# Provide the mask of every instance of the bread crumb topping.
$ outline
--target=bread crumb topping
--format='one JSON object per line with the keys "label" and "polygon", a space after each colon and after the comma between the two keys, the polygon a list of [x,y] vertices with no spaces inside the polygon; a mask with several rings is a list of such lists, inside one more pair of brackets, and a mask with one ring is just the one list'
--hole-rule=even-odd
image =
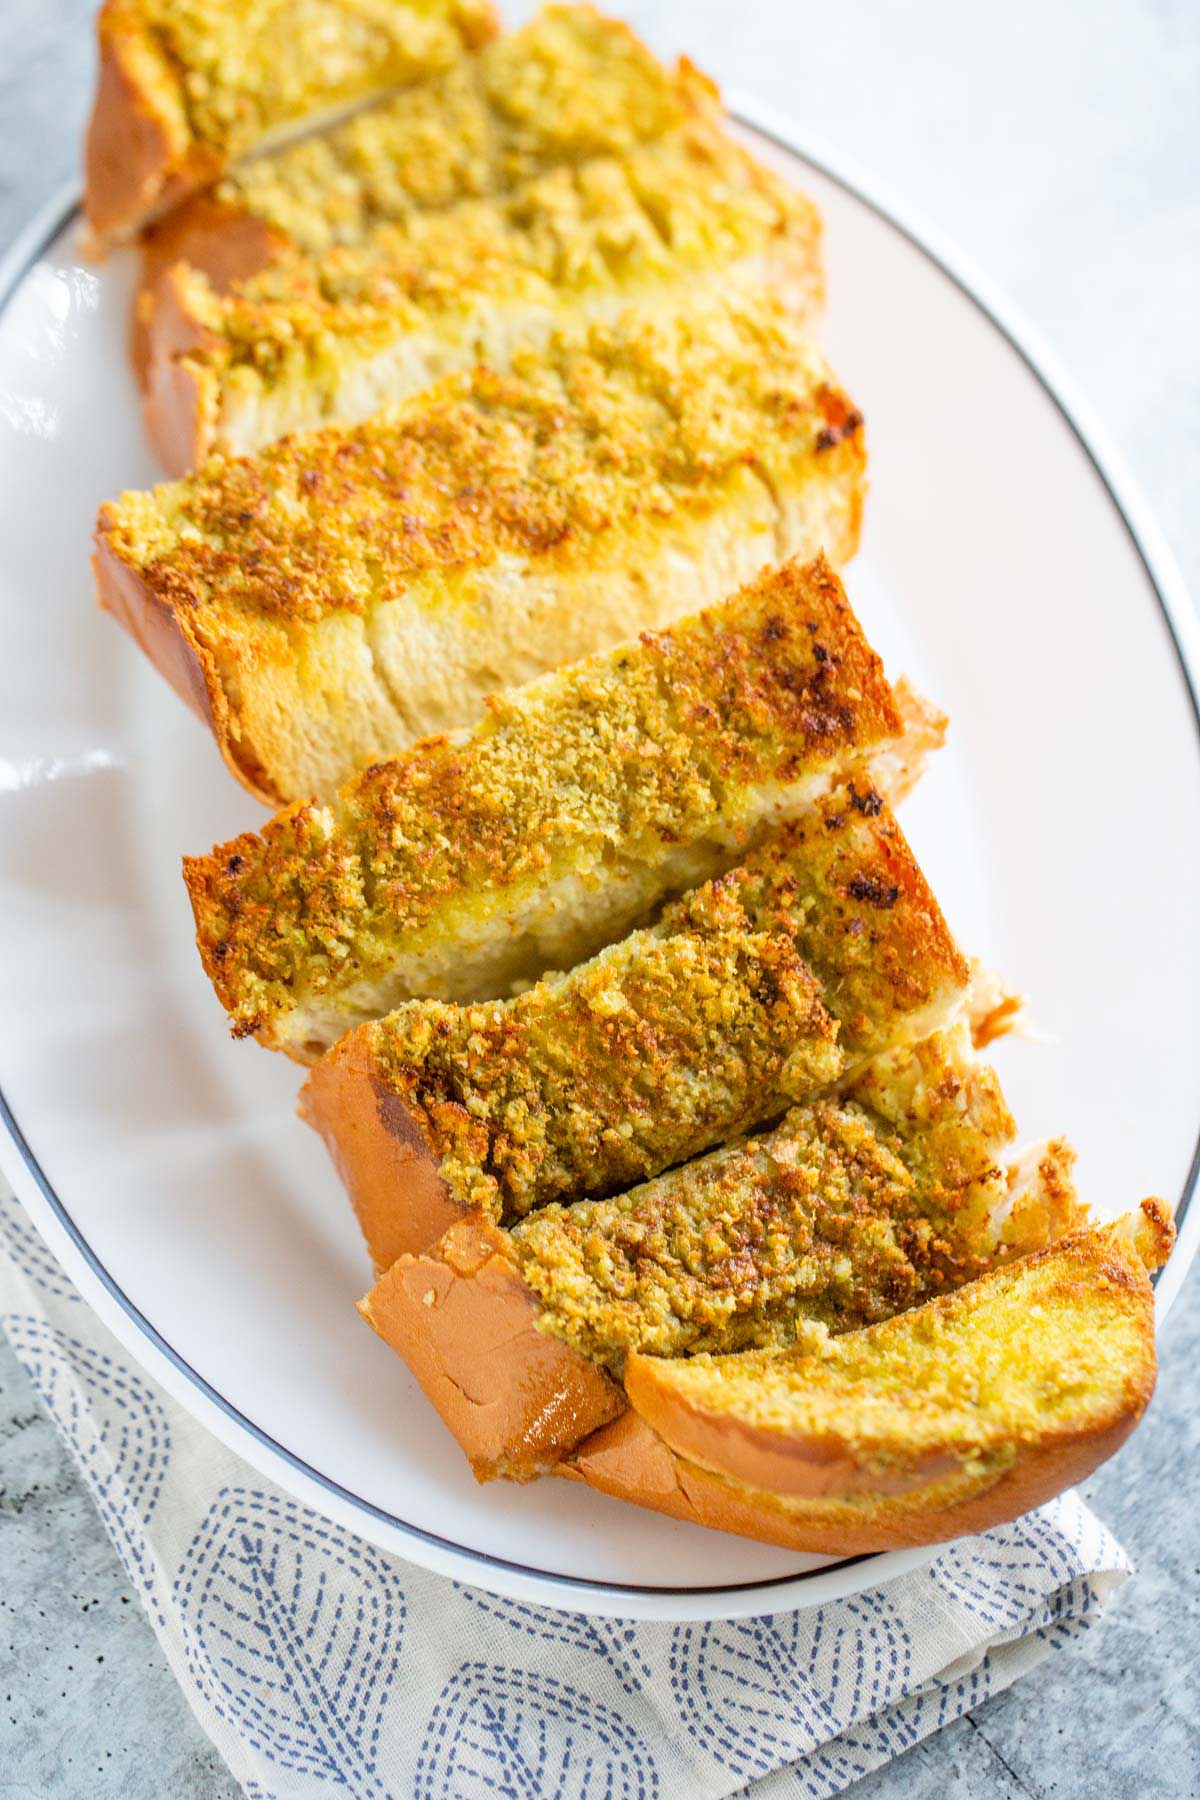
{"label": "bread crumb topping", "polygon": [[[1057,1430],[1075,1438],[1142,1408],[1153,1384],[1152,1292],[1137,1253],[1123,1238],[1120,1224],[1077,1234],[910,1312],[843,1336],[810,1341],[791,1352],[754,1351],[728,1357],[702,1355],[664,1367],[663,1378],[690,1407],[779,1441],[826,1439],[844,1444],[860,1468],[882,1475],[943,1451],[977,1470],[1052,1438]],[[1154,1255],[1163,1260],[1173,1237],[1168,1224]]]}
{"label": "bread crumb topping", "polygon": [[[413,1116],[452,1198],[506,1223],[547,1202],[617,1192],[822,1093],[855,1062],[944,1020],[961,999],[967,972],[890,814],[862,816],[841,792],[774,834],[741,865],[665,908],[659,924],[636,933],[565,975],[546,978],[517,998],[467,1007],[415,1000],[353,1034],[333,1055],[369,1053],[380,1092],[397,1096]],[[873,855],[904,875],[904,899],[877,924],[849,888]]]}
{"label": "bread crumb topping", "polygon": [[291,660],[291,630],[339,613],[366,614],[418,580],[432,609],[463,604],[462,578],[467,569],[513,557],[532,569],[589,568],[616,532],[678,533],[717,510],[739,480],[753,473],[773,492],[794,489],[830,453],[822,437],[835,424],[841,441],[859,438],[862,424],[814,349],[797,337],[782,306],[768,296],[705,302],[674,320],[632,317],[579,332],[559,332],[538,353],[517,352],[507,373],[478,366],[363,424],[286,438],[249,458],[212,457],[192,478],[123,497],[101,511],[100,531],[118,557],[135,569],[166,606],[189,611],[192,625],[229,654],[224,641],[257,631],[253,659],[261,659],[273,637]]}
{"label": "bread crumb topping", "polygon": [[719,110],[715,89],[688,64],[667,71],[625,25],[584,5],[544,7],[526,26],[493,40],[477,55],[457,58],[445,72],[329,131],[245,164],[220,183],[218,198],[253,214],[309,254],[360,240],[377,224],[405,219],[415,211],[507,191],[553,167],[626,152],[698,118],[715,118]]}
{"label": "bread crumb topping", "polygon": [[[495,933],[511,932],[525,898],[569,876],[591,886],[594,915],[604,919],[604,887],[639,889],[634,905],[658,902],[683,846],[700,846],[683,863],[734,856],[761,821],[762,793],[787,791],[889,738],[900,725],[882,669],[859,630],[835,576],[821,561],[769,570],[722,606],[494,699],[484,723],[462,741],[427,739],[402,756],[364,771],[329,805],[293,806],[265,826],[184,864],[204,963],[239,1033],[261,1030],[282,1012],[363,989],[439,944],[465,943],[464,933],[492,918]],[[865,777],[855,791],[860,807],[873,792]]]}
{"label": "bread crumb topping", "polygon": [[178,99],[195,138],[229,159],[255,147],[273,129],[304,118],[310,112],[373,96],[445,69],[469,46],[490,34],[494,15],[487,0],[255,0],[248,6],[244,0],[108,0],[101,18],[101,38],[115,43],[145,33],[156,45],[178,88]]}
{"label": "bread crumb topping", "polygon": [[[881,1057],[866,1081],[843,1097],[792,1109],[774,1131],[736,1143],[614,1198],[543,1207],[511,1229],[508,1254],[543,1306],[542,1328],[619,1374],[629,1350],[666,1357],[803,1343],[812,1326],[835,1333],[863,1328],[973,1279],[1016,1250],[1040,1247],[1048,1238],[1011,1245],[1002,1232],[1008,1179],[999,1159],[1014,1130],[992,1071],[974,1060],[961,1030]],[[1054,1230],[1062,1221],[1043,1217],[1043,1229]],[[869,1094],[885,1111],[861,1103]]]}
{"label": "bread crumb topping", "polygon": [[373,230],[360,242],[313,257],[286,257],[221,300],[198,274],[188,284],[188,308],[209,334],[206,342],[188,354],[188,367],[211,372],[225,383],[230,404],[246,404],[250,396],[300,384],[320,389],[348,359],[364,360],[397,339],[433,335],[442,355],[485,356],[504,329],[532,328],[541,318],[626,299],[659,304],[682,282],[732,282],[740,269],[760,282],[768,262],[799,311],[802,294],[810,311],[819,297],[817,211],[713,126],[699,123],[618,155],[552,168],[503,196],[464,201],[443,211],[419,210]]}

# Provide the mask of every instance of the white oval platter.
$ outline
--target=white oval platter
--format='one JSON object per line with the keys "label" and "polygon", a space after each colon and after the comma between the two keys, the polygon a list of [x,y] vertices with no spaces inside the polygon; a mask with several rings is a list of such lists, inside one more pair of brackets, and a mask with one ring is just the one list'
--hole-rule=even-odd
{"label": "white oval platter", "polygon": [[[0,272],[0,1088],[0,1160],[50,1246],[115,1335],[162,1385],[256,1468],[320,1512],[410,1561],[512,1597],[614,1616],[713,1619],[814,1604],[892,1578],[928,1552],[829,1563],[673,1523],[560,1482],[481,1489],[399,1362],[361,1325],[351,1303],[369,1281],[358,1232],[319,1142],[294,1119],[297,1070],[250,1044],[232,1045],[195,955],[178,859],[257,822],[260,810],[229,781],[207,736],[91,600],[88,538],[99,501],[155,479],[123,350],[131,271],[125,258],[96,269],[80,260],[73,203],[66,199],[31,226]],[[1067,1132],[1079,1148],[1081,1186],[1100,1217],[1158,1191],[1180,1209],[1180,1244],[1158,1290],[1169,1304],[1200,1237],[1200,1206],[1189,1208],[1200,1122],[1200,749],[1195,618],[1168,556],[1127,479],[1007,310],[829,160],[788,146],[788,130],[747,105],[740,112],[761,150],[817,198],[826,216],[830,303],[822,341],[868,419],[872,487],[863,549],[846,576],[852,600],[893,672],[907,671],[953,715],[950,743],[905,811],[905,824],[962,941],[1031,994],[1042,1041],[999,1046],[1000,1069],[1025,1136]]]}

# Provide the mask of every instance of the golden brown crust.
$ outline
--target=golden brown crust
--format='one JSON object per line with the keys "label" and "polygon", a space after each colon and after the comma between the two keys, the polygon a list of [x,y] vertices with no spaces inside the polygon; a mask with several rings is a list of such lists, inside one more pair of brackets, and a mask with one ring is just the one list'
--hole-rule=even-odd
{"label": "golden brown crust", "polygon": [[[355,778],[329,807],[300,806],[184,865],[202,960],[236,1030],[295,1053],[318,1011],[330,1017],[344,1004],[343,1030],[362,1017],[368,988],[386,1005],[420,992],[435,998],[482,999],[506,990],[488,980],[528,980],[593,953],[621,927],[643,923],[665,896],[721,867],[834,772],[857,768],[900,727],[883,669],[863,637],[835,575],[820,559],[767,571],[725,604],[494,701],[483,724],[466,741],[429,740]],[[562,883],[585,883],[593,937],[573,895],[571,944],[563,943]],[[457,954],[433,961],[441,944],[457,944]]]}
{"label": "golden brown crust", "polygon": [[400,1257],[358,1306],[363,1318],[406,1362],[467,1456],[478,1479],[530,1480],[549,1469],[584,1438],[625,1410],[621,1389],[596,1365],[538,1329],[538,1304],[507,1258],[503,1233],[481,1214],[467,1215],[424,1255]]}
{"label": "golden brown crust", "polygon": [[[236,283],[248,280],[282,256],[289,241],[284,234],[248,210],[205,192],[192,195],[142,233],[138,246],[138,272],[131,318],[130,355],[139,386],[145,388],[156,346],[160,355],[167,351],[169,339],[165,326],[156,327],[156,312],[161,286],[174,266],[187,265],[203,275],[215,294],[226,295]],[[175,350],[185,347],[175,342]]]}
{"label": "golden brown crust", "polygon": [[185,703],[210,730],[215,729],[209,696],[212,688],[200,656],[188,638],[180,616],[154,594],[153,590],[115,556],[101,537],[93,557],[93,570],[101,606],[120,623]]}
{"label": "golden brown crust", "polygon": [[[191,303],[191,292],[182,265],[174,265],[161,274],[150,297],[153,307],[143,399],[143,416],[148,436],[161,463],[172,472],[185,472],[202,459],[216,402],[213,378],[190,354],[216,338]],[[135,320],[140,300],[135,303]]]}
{"label": "golden brown crust", "polygon": [[865,459],[860,418],[774,303],[703,303],[685,317],[565,333],[502,376],[484,369],[450,380],[373,423],[285,440],[251,459],[213,460],[192,480],[124,498],[102,513],[98,531],[113,553],[208,649],[212,712],[227,761],[255,789],[285,801],[328,792],[355,770],[427,733],[475,722],[489,693],[722,598],[778,550],[843,560],[855,546]]}
{"label": "golden brown crust", "polygon": [[289,21],[274,14],[266,37],[256,38],[241,9],[220,0],[190,11],[173,0],[105,0],[97,17],[98,85],[86,141],[85,213],[97,247],[122,241],[188,194],[213,182],[230,162],[281,130],[299,131],[324,112],[363,103],[446,64],[493,33],[497,22],[485,0],[449,0],[440,24],[430,8],[395,5],[393,17],[378,13],[371,27],[354,18],[354,6],[327,0],[322,23],[328,48],[330,31],[343,27],[342,57],[304,57],[302,46],[288,38]]}
{"label": "golden brown crust", "polygon": [[116,34],[107,25],[115,9],[109,0],[97,17],[98,79],[96,96],[85,139],[85,215],[96,249],[129,236],[139,222],[220,173],[221,162],[190,142],[187,127],[174,95],[161,91],[161,68],[153,44],[140,34]]}
{"label": "golden brown crust", "polygon": [[102,530],[108,509],[102,509],[92,564],[99,605],[123,627],[193,713],[212,732],[229,770],[258,799],[271,802],[263,771],[241,754],[214,656],[186,611],[170,607],[153,588],[115,555]]}

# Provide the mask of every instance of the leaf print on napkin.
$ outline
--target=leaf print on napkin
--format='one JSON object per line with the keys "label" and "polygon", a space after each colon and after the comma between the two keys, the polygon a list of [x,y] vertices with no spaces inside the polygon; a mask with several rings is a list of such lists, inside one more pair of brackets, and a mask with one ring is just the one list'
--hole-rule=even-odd
{"label": "leaf print on napkin", "polygon": [[189,1671],[212,1708],[255,1748],[281,1766],[323,1780],[353,1796],[389,1796],[377,1773],[380,1734],[398,1664],[406,1605],[396,1572],[381,1553],[291,1500],[241,1487],[222,1490],[214,1501],[178,1575],[175,1587]]}
{"label": "leaf print on napkin", "polygon": [[814,1612],[788,1613],[740,1620],[678,1625],[671,1646],[671,1689],[683,1725],[700,1746],[731,1772],[747,1781],[780,1768],[884,1707],[904,1690],[911,1664],[911,1639],[894,1607],[878,1593],[866,1593]]}
{"label": "leaf print on napkin", "polygon": [[651,1666],[643,1652],[642,1635],[631,1621],[566,1613],[498,1597],[456,1584],[461,1595],[481,1611],[502,1625],[539,1640],[566,1645],[571,1649],[600,1657],[611,1668],[624,1691],[632,1696],[651,1678]]}
{"label": "leaf print on napkin", "polygon": [[0,1246],[23,1275],[35,1285],[56,1298],[81,1304],[80,1296],[38,1233],[18,1200],[0,1184]]}
{"label": "leaf print on napkin", "polygon": [[152,1617],[161,1622],[164,1615],[158,1593],[160,1571],[145,1529],[159,1499],[171,1446],[170,1431],[163,1405],[152,1386],[121,1363],[34,1315],[4,1314],[0,1323],[82,1476],[130,1578]]}
{"label": "leaf print on napkin", "polygon": [[1064,1509],[1058,1502],[983,1534],[951,1545],[931,1564],[930,1577],[955,1603],[964,1606],[994,1631],[1050,1625],[1057,1616],[1057,1603],[1062,1593],[1092,1560],[1096,1550],[1083,1547],[1078,1537],[1085,1528],[1082,1506],[1074,1496],[1075,1509]]}
{"label": "leaf print on napkin", "polygon": [[650,1752],[635,1732],[613,1711],[551,1676],[471,1662],[452,1675],[433,1710],[417,1766],[414,1800],[656,1800],[660,1784]]}
{"label": "leaf print on napkin", "polygon": [[991,1665],[986,1656],[980,1664],[962,1677],[948,1683],[936,1682],[897,1702],[859,1726],[852,1727],[795,1766],[797,1791],[812,1800],[827,1800],[884,1763],[892,1761],[926,1737],[983,1703],[992,1694]]}

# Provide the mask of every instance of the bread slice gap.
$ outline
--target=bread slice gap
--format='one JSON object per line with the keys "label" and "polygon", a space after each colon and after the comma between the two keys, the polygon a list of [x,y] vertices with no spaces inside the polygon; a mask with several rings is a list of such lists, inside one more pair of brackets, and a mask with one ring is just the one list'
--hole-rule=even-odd
{"label": "bread slice gap", "polygon": [[1015,1518],[1082,1479],[1119,1448],[1141,1417],[1153,1391],[1156,1370],[1153,1291],[1147,1274],[1164,1263],[1174,1242],[1173,1225],[1161,1201],[1150,1200],[1116,1224],[1073,1233],[1061,1242],[887,1322],[787,1351],[670,1360],[630,1355],[624,1385],[641,1423],[603,1430],[573,1458],[573,1473],[629,1500],[769,1542],[831,1554],[853,1554],[938,1542]]}
{"label": "bread slice gap", "polygon": [[252,152],[268,150],[437,72],[494,35],[498,21],[489,0],[393,0],[368,8],[352,0],[280,0],[268,7],[247,8],[242,0],[208,0],[200,7],[177,0],[104,0],[97,18],[98,82],[85,145],[85,217],[98,249],[123,241],[187,195],[217,179],[230,164]]}
{"label": "bread slice gap", "polygon": [[356,1025],[416,996],[465,1001],[503,997],[551,970],[569,968],[651,919],[662,902],[726,869],[780,820],[799,813],[837,781],[853,784],[849,805],[877,807],[876,769],[895,787],[907,785],[936,736],[904,715],[829,566],[820,560],[766,570],[729,601],[491,700],[473,733],[426,740],[355,778],[328,804],[302,805],[184,865],[202,960],[235,1030],[309,1062]]}
{"label": "bread slice gap", "polygon": [[1048,1175],[1014,1213],[1003,1156],[1014,1129],[993,1071],[974,1057],[965,1020],[952,1030],[882,1057],[841,1096],[793,1108],[774,1130],[737,1141],[614,1198],[542,1207],[506,1231],[480,1212],[466,1215],[424,1253],[402,1256],[379,1279],[358,1308],[370,1326],[408,1363],[481,1478],[528,1479],[552,1466],[625,1406],[618,1384],[630,1352],[674,1356],[793,1344],[814,1327],[841,1333],[883,1319],[1062,1235],[1079,1218],[1065,1145],[1044,1146],[1039,1160]]}
{"label": "bread slice gap", "polygon": [[671,321],[625,315],[612,325],[559,333],[504,374],[477,367],[368,422],[289,438],[248,459],[212,459],[193,477],[106,505],[99,516],[95,564],[100,602],[126,627],[213,731],[232,773],[260,797],[278,803],[326,796],[366,764],[405,749],[416,737],[477,723],[488,695],[724,598],[768,562],[824,551],[837,567],[857,546],[865,467],[861,418],[771,296],[703,301]]}
{"label": "bread slice gap", "polygon": [[897,824],[881,800],[858,808],[850,791],[838,789],[766,837],[738,866],[664,907],[659,919],[562,975],[548,976],[512,999],[462,1006],[416,999],[347,1035],[314,1068],[301,1094],[301,1112],[325,1138],[353,1200],[377,1269],[426,1246],[472,1207],[506,1224],[547,1203],[613,1194],[762,1124],[828,1089],[885,1050],[927,1035],[952,1019],[967,992],[968,970]]}
{"label": "bread slice gap", "polygon": [[503,196],[474,199],[377,228],[360,247],[337,246],[318,257],[289,260],[221,298],[202,273],[184,264],[166,272],[152,327],[145,414],[150,437],[168,472],[180,475],[213,452],[249,454],[284,434],[363,419],[478,361],[506,369],[517,349],[534,350],[562,325],[609,320],[626,307],[670,314],[701,294],[772,288],[801,324],[811,322],[822,297],[819,213],[716,126],[696,123],[657,141],[577,165],[561,165]]}

